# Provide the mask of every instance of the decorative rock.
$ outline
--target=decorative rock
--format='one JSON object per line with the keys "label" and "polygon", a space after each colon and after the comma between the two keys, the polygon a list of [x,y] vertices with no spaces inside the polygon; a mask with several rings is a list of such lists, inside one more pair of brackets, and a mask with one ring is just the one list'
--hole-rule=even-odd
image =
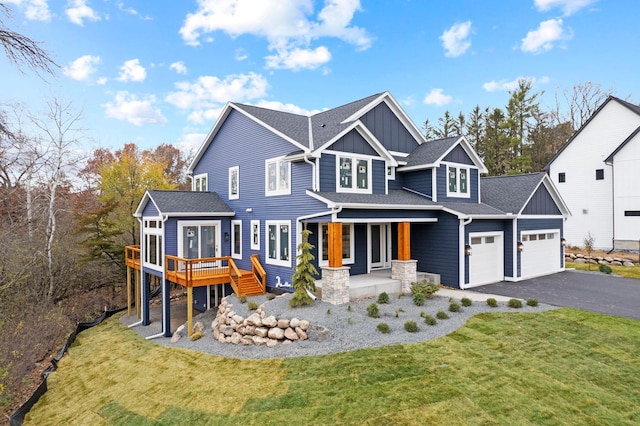
{"label": "decorative rock", "polygon": [[319,326],[315,326],[308,329],[308,336],[309,340],[314,341],[323,341],[328,339],[332,336],[331,335],[330,331],[324,327]]}
{"label": "decorative rock", "polygon": [[284,345],[289,345],[293,342],[289,340],[285,340],[281,343]]}
{"label": "decorative rock", "polygon": [[257,346],[265,345],[266,343],[266,339],[263,338],[258,336],[253,336],[252,341],[253,339],[254,344]]}
{"label": "decorative rock", "polygon": [[262,324],[267,327],[276,327],[277,325],[277,318],[276,320],[275,316],[269,316],[267,317],[262,319]]}
{"label": "decorative rock", "polygon": [[172,336],[171,341],[171,343],[175,343],[179,341],[184,335],[184,331],[186,327],[183,325],[182,325],[178,327],[178,328],[174,333]]}
{"label": "decorative rock", "polygon": [[198,332],[202,333],[204,330],[204,326],[203,322],[199,321],[197,321],[193,326],[193,333],[197,333]]}
{"label": "decorative rock", "polygon": [[611,257],[605,257],[604,260],[608,262],[612,262],[614,259]]}
{"label": "decorative rock", "polygon": [[237,314],[232,317],[233,321],[234,321],[238,324],[242,324],[244,320],[244,318]]}
{"label": "decorative rock", "polygon": [[275,327],[268,330],[268,337],[272,339],[282,340],[284,337],[284,330],[283,330],[279,328]]}
{"label": "decorative rock", "polygon": [[610,264],[613,265],[617,266],[621,266],[623,265],[622,262],[613,260]]}
{"label": "decorative rock", "polygon": [[597,263],[601,265],[608,265],[608,262],[604,260],[599,260]]}
{"label": "decorative rock", "polygon": [[263,338],[267,336],[268,334],[268,329],[265,327],[257,327],[255,330],[254,335]]}
{"label": "decorative rock", "polygon": [[285,329],[284,333],[284,337],[292,341],[298,340],[299,338],[298,334],[291,328],[289,327]]}
{"label": "decorative rock", "polygon": [[300,321],[298,318],[292,318],[290,321],[290,322],[289,326],[295,329],[297,327],[299,327]]}
{"label": "decorative rock", "polygon": [[620,263],[624,262],[624,260],[620,258],[616,257],[613,257],[613,261],[622,262]]}
{"label": "decorative rock", "polygon": [[225,343],[226,342],[224,334],[220,333],[217,340],[221,343]]}
{"label": "decorative rock", "polygon": [[306,331],[308,330],[310,325],[309,321],[305,320],[300,320],[299,326],[302,330]]}
{"label": "decorative rock", "polygon": [[246,319],[246,320],[247,325],[250,325],[259,327],[263,325],[262,320],[259,314],[255,313],[251,315]]}
{"label": "decorative rock", "polygon": [[256,326],[246,325],[244,329],[244,333],[242,334],[249,335],[254,335],[257,327]]}
{"label": "decorative rock", "polygon": [[224,326],[221,331],[224,336],[231,336],[235,330],[234,329],[232,326],[227,326],[229,325],[225,326]]}
{"label": "decorative rock", "polygon": [[277,327],[284,329],[286,329],[290,327],[290,321],[287,319],[279,319],[277,322]]}
{"label": "decorative rock", "polygon": [[580,253],[579,253],[575,255],[577,259],[578,258],[584,258],[584,255]]}
{"label": "decorative rock", "polygon": [[216,329],[213,329],[213,338],[216,340],[218,340],[220,335],[220,332],[218,328],[214,328]]}
{"label": "decorative rock", "polygon": [[299,327],[297,327],[296,326],[295,331],[298,336],[300,340],[307,340],[308,336],[306,332]]}
{"label": "decorative rock", "polygon": [[576,263],[586,264],[588,262],[585,259],[581,258],[576,258],[575,260],[575,264]]}
{"label": "decorative rock", "polygon": [[624,263],[623,261],[623,266],[628,267],[634,267],[634,263],[629,261],[625,261]]}
{"label": "decorative rock", "polygon": [[277,345],[278,341],[278,340],[271,339],[267,339],[266,344],[267,347],[273,347]]}
{"label": "decorative rock", "polygon": [[240,342],[241,344],[247,346],[255,344],[251,336],[244,336],[241,340]]}
{"label": "decorative rock", "polygon": [[242,336],[240,333],[236,332],[235,332],[231,335],[230,339],[230,343],[235,344],[240,344],[241,340],[242,340]]}

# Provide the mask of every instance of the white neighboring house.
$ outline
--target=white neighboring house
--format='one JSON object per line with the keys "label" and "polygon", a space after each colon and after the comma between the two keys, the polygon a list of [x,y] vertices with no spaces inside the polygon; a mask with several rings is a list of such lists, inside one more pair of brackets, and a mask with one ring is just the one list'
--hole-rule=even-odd
{"label": "white neighboring house", "polygon": [[600,249],[638,250],[640,246],[640,107],[610,95],[588,120],[572,136],[547,165],[546,169],[572,214],[565,223],[564,235],[568,245],[583,246],[588,232],[594,239],[594,247]]}

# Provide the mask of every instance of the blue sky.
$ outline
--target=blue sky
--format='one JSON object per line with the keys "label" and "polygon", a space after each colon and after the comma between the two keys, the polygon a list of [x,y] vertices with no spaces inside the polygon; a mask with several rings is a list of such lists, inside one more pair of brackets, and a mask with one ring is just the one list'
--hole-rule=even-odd
{"label": "blue sky", "polygon": [[3,106],[21,103],[31,112],[42,111],[48,96],[72,103],[74,110],[83,112],[84,148],[119,148],[129,141],[150,149],[166,141],[185,149],[198,147],[228,100],[306,114],[341,105],[388,89],[418,126],[427,118],[433,123],[447,110],[468,112],[476,105],[503,108],[518,77],[532,79],[535,91],[544,91],[543,106],[554,106],[554,94],[578,83],[593,82],[634,103],[640,102],[637,83],[640,73],[638,16],[640,3],[635,0],[407,0],[200,0],[196,1],[144,0],[1,0],[13,10],[12,20],[3,18],[5,25],[40,42],[62,68],[55,77],[43,80],[28,70],[21,73],[2,56],[0,63],[0,82]]}

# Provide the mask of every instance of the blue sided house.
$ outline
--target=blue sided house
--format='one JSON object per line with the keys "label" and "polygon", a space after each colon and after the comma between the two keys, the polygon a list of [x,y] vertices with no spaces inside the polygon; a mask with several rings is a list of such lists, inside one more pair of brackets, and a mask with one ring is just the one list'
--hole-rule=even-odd
{"label": "blue sided house", "polygon": [[[140,272],[142,323],[148,323],[148,288],[153,275],[163,284],[164,316],[169,317],[168,285],[173,282],[188,287],[189,304],[201,311],[215,304],[220,296],[231,291],[248,295],[276,289],[290,289],[302,229],[309,229],[322,300],[336,304],[345,303],[356,294],[353,289],[386,280],[397,285],[397,291],[409,291],[410,283],[426,277],[447,286],[462,289],[499,281],[516,281],[564,270],[563,223],[570,213],[548,176],[544,173],[482,178],[487,169],[466,138],[459,136],[427,141],[388,91],[309,116],[300,115],[229,102],[201,146],[190,168],[192,191],[147,191],[135,214],[141,222],[141,246],[128,248],[127,263]],[[165,335],[169,323],[165,317]]]}

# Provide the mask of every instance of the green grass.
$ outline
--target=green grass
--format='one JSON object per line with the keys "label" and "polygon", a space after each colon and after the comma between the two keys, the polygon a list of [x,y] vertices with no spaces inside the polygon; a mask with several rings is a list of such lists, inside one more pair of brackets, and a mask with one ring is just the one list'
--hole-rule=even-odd
{"label": "green grass", "polygon": [[[622,277],[629,278],[640,279],[640,264],[635,264],[635,267],[629,267],[610,265],[613,272],[611,273],[618,275]],[[577,270],[589,270],[589,265],[581,263],[569,262],[567,261],[565,265],[566,268],[573,268]],[[590,270],[595,272],[599,272],[599,265],[594,265],[590,265]]]}
{"label": "green grass", "polygon": [[640,414],[640,322],[626,319],[564,308],[539,314],[519,313],[484,313],[471,318],[465,326],[447,336],[418,344],[389,346],[324,356],[269,360],[235,360],[184,350],[162,347],[142,339],[113,319],[95,328],[82,333],[49,381],[49,390],[28,415],[26,424],[159,425],[190,424],[226,425],[391,424],[639,424]]}

